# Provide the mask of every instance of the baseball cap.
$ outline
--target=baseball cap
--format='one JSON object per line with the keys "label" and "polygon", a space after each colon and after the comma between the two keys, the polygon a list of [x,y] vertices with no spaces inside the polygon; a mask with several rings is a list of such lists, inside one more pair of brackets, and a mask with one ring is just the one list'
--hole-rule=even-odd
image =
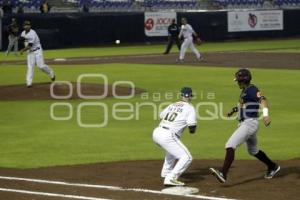
{"label": "baseball cap", "polygon": [[181,96],[186,97],[193,97],[192,90],[190,87],[183,87],[181,90]]}
{"label": "baseball cap", "polygon": [[25,20],[23,24],[24,26],[27,25],[31,25],[30,21],[29,20]]}

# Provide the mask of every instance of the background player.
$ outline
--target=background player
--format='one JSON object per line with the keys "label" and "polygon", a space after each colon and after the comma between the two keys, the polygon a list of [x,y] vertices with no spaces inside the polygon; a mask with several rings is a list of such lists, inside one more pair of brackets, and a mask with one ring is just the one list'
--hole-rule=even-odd
{"label": "background player", "polygon": [[9,42],[6,53],[5,52],[6,56],[11,52],[12,48],[14,48],[14,51],[15,55],[18,55],[18,49],[19,29],[17,22],[15,18],[12,18],[12,22],[11,23],[8,27],[8,34],[9,34],[8,38]]}
{"label": "background player", "polygon": [[153,138],[154,142],[164,149],[166,153],[165,159],[161,173],[161,177],[165,178],[164,181],[164,185],[169,186],[182,186],[186,184],[178,180],[179,176],[188,168],[192,161],[192,157],[190,153],[183,143],[180,140],[183,130],[187,127],[189,127],[189,131],[191,134],[195,133],[197,121],[196,120],[196,113],[194,108],[191,102],[193,96],[192,93],[192,89],[188,87],[181,88],[181,94],[182,98],[181,101],[174,103],[170,105],[162,111],[160,115],[161,121],[159,125],[153,132]]}
{"label": "background player", "polygon": [[203,59],[201,55],[197,49],[195,47],[193,41],[193,36],[194,36],[199,44],[201,43],[201,41],[197,34],[194,30],[191,25],[187,23],[187,19],[186,18],[182,18],[181,21],[182,24],[180,33],[178,37],[179,39],[183,36],[184,40],[181,46],[180,51],[179,62],[183,62],[187,48],[190,48],[194,54],[195,54],[198,61],[200,61]]}
{"label": "background player", "polygon": [[178,37],[180,30],[178,25],[177,24],[175,19],[173,19],[171,24],[168,27],[168,43],[166,48],[166,52],[165,50],[164,54],[168,54],[170,51],[172,47],[174,42],[175,42],[178,48],[178,50],[180,50],[181,42],[180,44],[180,39]]}
{"label": "background player", "polygon": [[26,78],[27,86],[28,88],[32,87],[33,76],[34,72],[34,66],[37,65],[39,69],[45,73],[50,77],[52,81],[55,81],[55,75],[53,71],[49,66],[44,63],[44,59],[43,54],[42,47],[40,43],[40,39],[35,31],[31,29],[31,25],[30,21],[25,21],[23,25],[24,25],[24,30],[21,35],[21,37],[25,39],[24,45],[25,43],[25,48],[21,49],[20,52],[21,54],[26,51],[28,51],[27,60],[27,68],[28,66]]}
{"label": "background player", "polygon": [[239,126],[229,139],[226,144],[226,154],[223,166],[221,170],[219,171],[213,168],[209,168],[212,173],[221,183],[225,183],[229,169],[231,165],[234,160],[235,150],[238,146],[246,142],[249,154],[254,156],[266,165],[268,169],[265,175],[265,178],[270,179],[280,170],[280,166],[273,162],[269,158],[263,151],[258,149],[257,144],[257,138],[256,134],[258,130],[259,124],[258,119],[258,115],[259,103],[263,110],[263,118],[265,126],[269,126],[271,122],[268,112],[268,104],[266,99],[255,85],[251,84],[250,83],[252,77],[250,71],[247,69],[240,69],[235,75],[235,79],[242,90],[240,97],[240,108],[235,107],[226,115],[230,116],[239,111],[239,116],[238,118],[240,123]]}

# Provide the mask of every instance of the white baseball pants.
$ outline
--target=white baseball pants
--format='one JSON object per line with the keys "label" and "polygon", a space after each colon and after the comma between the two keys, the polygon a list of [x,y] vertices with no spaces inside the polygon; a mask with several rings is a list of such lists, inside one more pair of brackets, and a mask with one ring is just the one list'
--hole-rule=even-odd
{"label": "white baseball pants", "polygon": [[[174,133],[161,127],[157,127],[153,132],[153,138],[154,142],[164,149],[166,152],[165,160],[162,168],[161,175],[161,176],[166,178],[167,179],[177,179],[190,165],[192,161],[192,157],[189,151],[185,146]],[[177,164],[176,162],[177,159]]]}
{"label": "white baseball pants", "polygon": [[231,148],[235,149],[240,145],[244,143],[246,143],[248,152],[251,155],[255,155],[257,154],[259,150],[257,146],[257,138],[256,134],[258,130],[259,126],[259,122],[257,119],[251,118],[252,119],[247,119],[239,124],[239,126],[232,135],[227,142],[225,146],[225,148]]}
{"label": "white baseball pants", "polygon": [[180,55],[179,59],[182,60],[185,58],[185,54],[188,48],[190,48],[195,55],[196,55],[197,59],[200,59],[201,56],[199,52],[194,45],[193,41],[193,37],[187,37],[189,38],[185,38],[183,43],[182,43],[180,51]]}
{"label": "white baseball pants", "polygon": [[32,84],[34,72],[34,66],[37,65],[40,70],[45,73],[51,78],[55,77],[54,76],[54,72],[49,66],[44,63],[44,59],[42,50],[40,49],[33,52],[29,52],[27,56],[27,68],[28,66],[26,78],[27,86]]}

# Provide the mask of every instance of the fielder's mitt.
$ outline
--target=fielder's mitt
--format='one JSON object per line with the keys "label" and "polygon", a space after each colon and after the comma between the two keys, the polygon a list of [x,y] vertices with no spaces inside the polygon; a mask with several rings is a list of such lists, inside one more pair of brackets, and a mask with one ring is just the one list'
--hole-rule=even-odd
{"label": "fielder's mitt", "polygon": [[197,45],[202,45],[202,40],[198,37],[197,37],[195,42],[196,42]]}

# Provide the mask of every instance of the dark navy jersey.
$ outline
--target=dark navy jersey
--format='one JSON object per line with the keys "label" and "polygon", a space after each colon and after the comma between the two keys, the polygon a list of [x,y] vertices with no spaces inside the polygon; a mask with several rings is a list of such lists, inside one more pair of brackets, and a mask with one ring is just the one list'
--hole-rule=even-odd
{"label": "dark navy jersey", "polygon": [[239,120],[243,120],[242,121],[249,118],[257,118],[258,116],[258,112],[260,101],[259,103],[260,99],[259,97],[261,96],[259,89],[256,86],[251,84],[252,85],[250,85],[244,89],[242,91],[240,95],[240,107]]}
{"label": "dark navy jersey", "polygon": [[179,26],[176,24],[171,24],[170,26],[169,24],[168,31],[169,36],[174,37],[172,38],[177,38],[179,34],[180,30],[179,31]]}

